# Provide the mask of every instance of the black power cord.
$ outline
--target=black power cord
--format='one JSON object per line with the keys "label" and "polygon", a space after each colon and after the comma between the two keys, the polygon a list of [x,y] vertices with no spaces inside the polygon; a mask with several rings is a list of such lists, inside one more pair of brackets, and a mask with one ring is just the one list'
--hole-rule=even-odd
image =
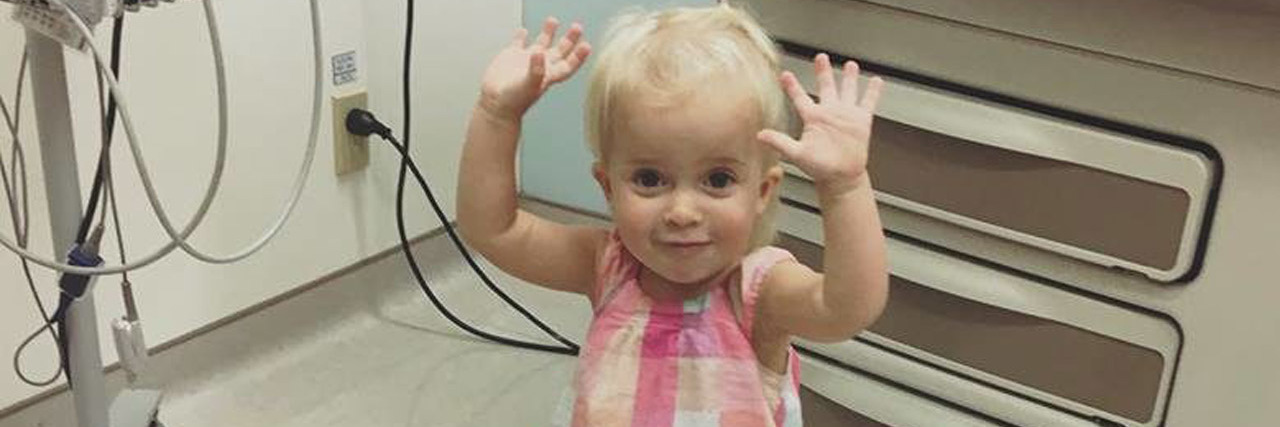
{"label": "black power cord", "polygon": [[[108,97],[102,132],[104,136],[97,163],[89,201],[86,206],[86,211],[76,235],[76,244],[83,243],[88,235],[99,204],[99,200],[103,190],[106,172],[109,161],[109,153],[115,126],[116,108],[116,97]],[[117,79],[121,78],[120,69],[122,38],[124,27],[124,17],[122,15],[113,19],[113,26],[110,69]],[[101,203],[105,209],[106,202]]]}
{"label": "black power cord", "polygon": [[356,135],[367,136],[371,134],[380,136],[398,151],[402,159],[402,164],[408,168],[423,191],[454,245],[472,269],[491,291],[553,338],[563,344],[564,347],[525,342],[492,334],[478,329],[460,320],[444,306],[427,284],[411,251],[405,229],[403,211],[397,208],[397,223],[401,244],[401,248],[420,287],[437,309],[454,324],[468,332],[485,339],[511,346],[568,355],[578,355],[579,347],[553,330],[496,286],[493,282],[483,271],[466,248],[440,207],[421,172],[404,145],[398,142],[388,127],[379,122],[369,111],[354,109],[348,113],[345,123],[348,132]]}
{"label": "black power cord", "polygon": [[[518,347],[569,355],[577,355],[580,349],[577,345],[561,336],[530,313],[497,287],[476,263],[457,235],[409,153],[412,120],[410,91],[413,30],[415,17],[413,0],[406,0],[406,14],[404,48],[402,63],[402,77],[403,143],[397,143],[389,128],[377,121],[371,112],[356,110],[349,113],[346,120],[349,132],[366,136],[375,132],[395,147],[402,157],[397,181],[396,204],[397,227],[403,252],[420,287],[436,308],[456,325],[473,334],[493,341]],[[404,218],[404,193],[406,181],[406,172],[411,170],[433,209],[456,247],[473,270],[492,292],[549,335],[567,347],[560,347],[524,342],[498,336],[481,331],[456,318],[436,297],[423,277],[409,246]]]}

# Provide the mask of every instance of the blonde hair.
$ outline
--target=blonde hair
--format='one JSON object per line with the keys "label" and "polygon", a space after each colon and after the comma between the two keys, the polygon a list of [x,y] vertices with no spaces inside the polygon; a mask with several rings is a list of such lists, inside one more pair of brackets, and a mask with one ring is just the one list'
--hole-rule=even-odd
{"label": "blonde hair", "polygon": [[[650,12],[631,10],[614,18],[590,75],[584,111],[587,144],[598,162],[607,163],[607,154],[615,136],[617,125],[625,122],[628,104],[638,99],[660,106],[679,105],[698,95],[711,83],[741,83],[759,109],[756,122],[748,125],[785,131],[790,129],[789,109],[786,98],[777,81],[779,70],[779,55],[772,41],[756,20],[743,10],[722,3],[715,6],[692,8],[678,8]],[[777,187],[757,223],[750,240],[752,249],[768,245],[774,240],[773,219],[778,206]],[[772,149],[765,149],[763,172],[778,165],[778,157]]]}

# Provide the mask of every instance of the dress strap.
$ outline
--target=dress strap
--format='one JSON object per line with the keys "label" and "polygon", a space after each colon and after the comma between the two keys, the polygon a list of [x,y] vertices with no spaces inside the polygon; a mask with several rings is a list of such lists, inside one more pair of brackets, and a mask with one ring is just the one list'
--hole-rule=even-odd
{"label": "dress strap", "polygon": [[590,296],[594,311],[597,313],[611,301],[626,281],[635,276],[639,263],[623,244],[617,231],[613,230],[609,236],[609,240],[596,263],[595,281]]}
{"label": "dress strap", "polygon": [[795,261],[794,256],[789,252],[780,248],[770,246],[755,250],[743,259],[739,284],[740,295],[738,295],[741,309],[738,316],[742,329],[748,338],[752,338],[752,330],[756,307],[760,292],[761,285],[774,265],[784,261]]}

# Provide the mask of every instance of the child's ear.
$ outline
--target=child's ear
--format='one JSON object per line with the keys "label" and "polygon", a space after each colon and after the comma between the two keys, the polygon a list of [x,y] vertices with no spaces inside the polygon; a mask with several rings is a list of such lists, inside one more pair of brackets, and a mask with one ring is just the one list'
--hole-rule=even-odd
{"label": "child's ear", "polygon": [[774,196],[774,192],[778,191],[780,182],[784,174],[783,168],[779,165],[775,165],[766,170],[760,184],[756,208],[758,216],[765,212]]}
{"label": "child's ear", "polygon": [[592,174],[603,192],[607,201],[612,202],[612,191],[605,166],[601,161],[595,161],[592,166]]}

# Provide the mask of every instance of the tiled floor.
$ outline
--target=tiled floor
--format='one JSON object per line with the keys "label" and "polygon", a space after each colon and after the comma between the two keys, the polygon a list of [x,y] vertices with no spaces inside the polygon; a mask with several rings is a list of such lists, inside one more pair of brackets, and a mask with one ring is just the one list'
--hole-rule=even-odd
{"label": "tiled floor", "polygon": [[[566,393],[575,365],[575,358],[501,346],[471,338],[439,315],[416,286],[400,253],[396,253],[204,333],[154,356],[150,378],[166,391],[159,419],[169,427],[232,426],[545,426],[566,415]],[[459,316],[498,334],[549,343],[553,342],[488,293],[442,234],[425,240],[415,247],[418,260],[445,301]],[[485,263],[486,269],[504,289],[565,336],[580,343],[588,323],[590,309],[584,298],[542,290],[515,280]],[[73,426],[71,402],[65,393],[40,402],[0,420],[0,426]],[[824,425],[850,425],[838,411],[810,409],[815,400],[810,395],[805,409]],[[118,372],[108,377],[116,390],[121,384]]]}
{"label": "tiled floor", "polygon": [[[152,376],[166,392],[160,418],[167,426],[473,426],[550,425],[575,367],[574,358],[496,345],[470,338],[437,313],[412,280],[403,258],[397,253],[155,355]],[[460,316],[495,333],[528,340],[553,343],[490,295],[456,254],[445,236],[427,239],[416,247],[419,261],[447,304]],[[491,266],[487,270],[510,294],[571,340],[580,340],[585,331],[589,308],[585,300],[520,284]],[[72,426],[70,401],[65,394],[38,403],[0,421],[0,426]]]}

